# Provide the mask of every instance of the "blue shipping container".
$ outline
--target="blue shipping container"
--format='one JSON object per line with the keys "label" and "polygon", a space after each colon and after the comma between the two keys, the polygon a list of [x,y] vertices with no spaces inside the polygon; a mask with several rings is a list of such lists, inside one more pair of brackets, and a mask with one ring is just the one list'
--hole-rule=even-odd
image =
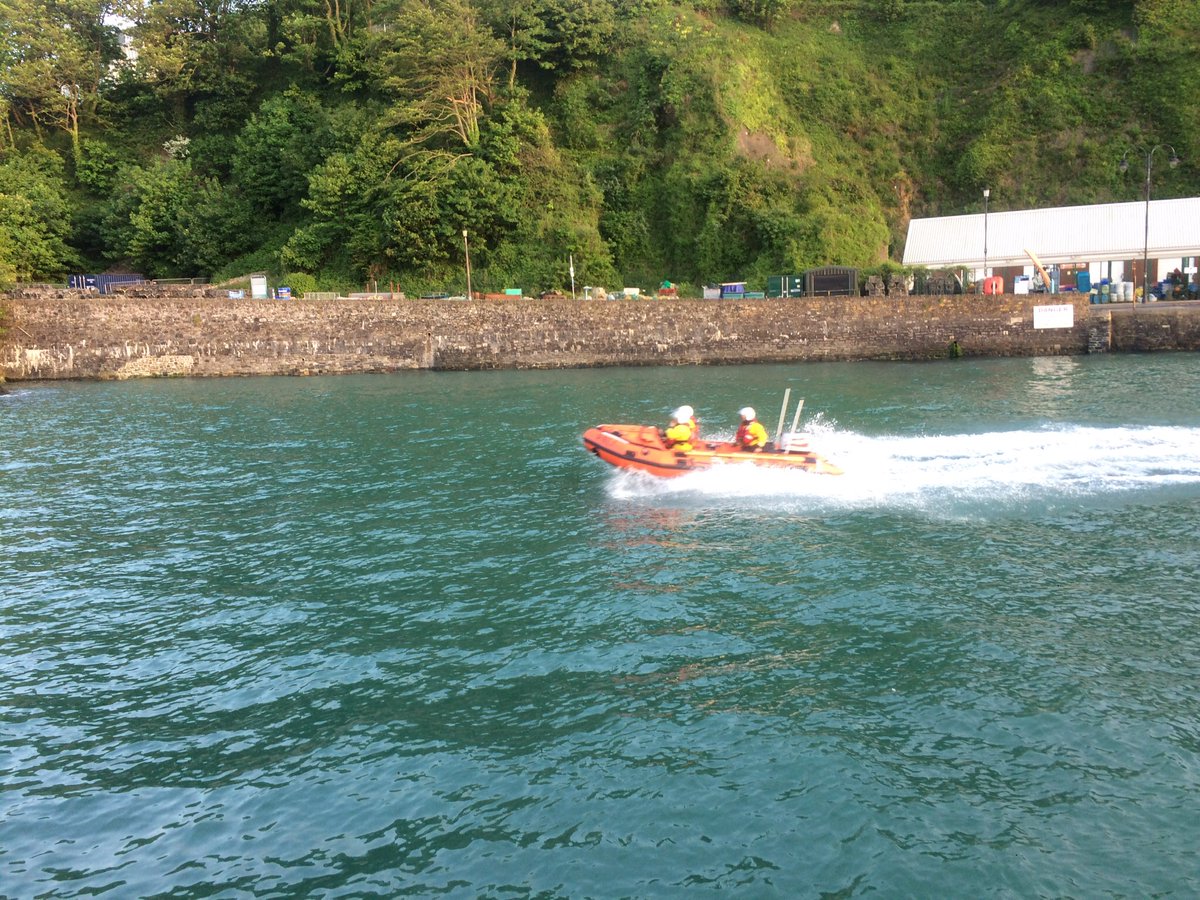
{"label": "blue shipping container", "polygon": [[110,294],[114,285],[143,283],[146,279],[142,274],[84,274],[69,276],[69,287],[76,289],[91,289],[96,290],[101,294]]}

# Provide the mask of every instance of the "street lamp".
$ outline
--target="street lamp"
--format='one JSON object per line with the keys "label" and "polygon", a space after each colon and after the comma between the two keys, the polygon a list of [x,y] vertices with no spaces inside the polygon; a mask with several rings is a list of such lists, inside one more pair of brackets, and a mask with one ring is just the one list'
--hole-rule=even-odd
{"label": "street lamp", "polygon": [[466,228],[461,230],[464,242],[464,248],[466,268],[467,301],[472,299],[471,282],[471,276],[469,250],[467,238],[468,238],[468,232]]}
{"label": "street lamp", "polygon": [[990,196],[990,189],[985,187],[983,191],[984,205],[984,232],[983,255],[984,260],[983,265],[983,276],[985,283],[985,293],[986,291],[986,281],[988,277],[987,256],[988,258],[988,200]]}
{"label": "street lamp", "polygon": [[[1143,146],[1136,148],[1136,152],[1140,153],[1144,151],[1146,155],[1145,190],[1145,210],[1142,302],[1148,302],[1148,245],[1149,217],[1151,190],[1151,171],[1153,156],[1156,151],[1169,149],[1171,154],[1168,162],[1171,168],[1175,168],[1180,161],[1172,145],[1167,145],[1156,145],[1148,149]],[[1119,169],[1121,173],[1127,172],[1129,167],[1128,160],[1129,153],[1134,151],[1127,150],[1119,163]]]}

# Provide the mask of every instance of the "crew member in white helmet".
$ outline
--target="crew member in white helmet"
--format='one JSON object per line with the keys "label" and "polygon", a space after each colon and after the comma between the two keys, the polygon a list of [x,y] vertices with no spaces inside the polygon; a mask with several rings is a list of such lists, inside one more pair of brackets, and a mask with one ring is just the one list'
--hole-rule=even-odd
{"label": "crew member in white helmet", "polygon": [[692,441],[696,435],[694,412],[690,406],[682,406],[673,412],[668,428],[665,433],[665,443],[668,448],[683,452],[689,452],[692,448]]}
{"label": "crew member in white helmet", "polygon": [[686,422],[691,429],[693,441],[698,440],[700,435],[700,428],[693,409],[690,405],[683,405],[676,410],[676,414],[681,422]]}
{"label": "crew member in white helmet", "polygon": [[735,437],[735,441],[740,449],[755,452],[761,452],[769,440],[765,427],[757,420],[755,410],[749,406],[739,410],[741,421]]}

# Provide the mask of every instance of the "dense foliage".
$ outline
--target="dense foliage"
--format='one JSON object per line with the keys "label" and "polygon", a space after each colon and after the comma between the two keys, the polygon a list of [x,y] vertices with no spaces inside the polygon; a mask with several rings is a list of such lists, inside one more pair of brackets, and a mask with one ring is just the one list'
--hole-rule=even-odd
{"label": "dense foliage", "polygon": [[[238,277],[262,269],[311,288],[396,282],[408,290],[460,290],[468,247],[478,289],[568,287],[570,259],[580,285],[751,280],[829,263],[868,267],[898,261],[910,217],[976,211],[988,186],[993,210],[1136,199],[1148,149],[1170,143],[1184,165],[1155,169],[1155,197],[1200,193],[1200,0],[946,0],[818,3],[782,0],[0,0],[0,281],[59,279],[68,271],[130,269],[154,276]],[[1137,163],[1123,176],[1116,165],[1126,150]]]}

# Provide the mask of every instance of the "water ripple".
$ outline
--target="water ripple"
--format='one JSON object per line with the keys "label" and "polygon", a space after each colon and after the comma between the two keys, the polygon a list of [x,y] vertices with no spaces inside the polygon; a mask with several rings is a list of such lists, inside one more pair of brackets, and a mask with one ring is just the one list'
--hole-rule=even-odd
{"label": "water ripple", "polygon": [[[0,766],[5,816],[0,822],[0,892],[17,896],[228,896],[247,895],[660,896],[733,889],[757,895],[1189,895],[1198,892],[1189,804],[1200,770],[1196,578],[1200,556],[1193,446],[1200,423],[1200,391],[1174,397],[1169,411],[1098,399],[1107,384],[1196,383],[1196,362],[1180,358],[1049,365],[1023,359],[971,366],[757,368],[59,385],[18,390],[0,405],[0,523],[7,549],[0,577]],[[685,397],[709,420],[793,379],[830,405],[817,426],[859,476],[763,480],[755,471],[662,484],[610,474],[577,446],[582,424],[628,416],[651,418]],[[501,458],[485,455],[496,433],[511,437]]]}

